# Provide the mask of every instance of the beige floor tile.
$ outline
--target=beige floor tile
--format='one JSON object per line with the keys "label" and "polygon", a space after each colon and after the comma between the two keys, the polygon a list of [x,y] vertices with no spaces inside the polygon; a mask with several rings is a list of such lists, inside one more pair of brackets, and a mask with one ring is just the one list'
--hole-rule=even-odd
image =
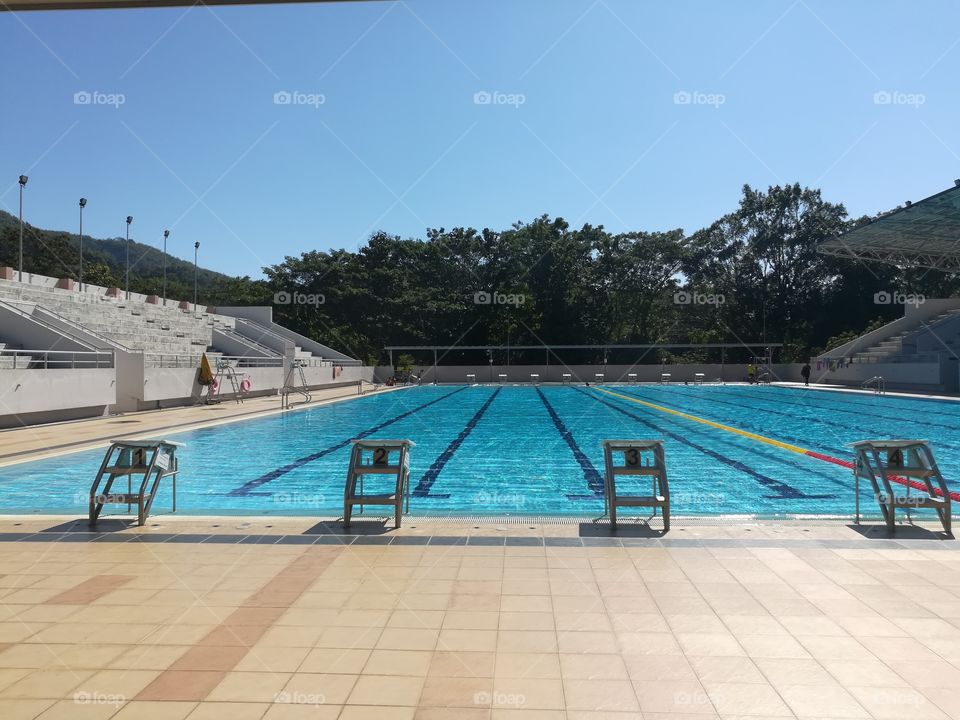
{"label": "beige floor tile", "polygon": [[[594,630],[613,630],[617,632],[671,632],[670,627],[664,617],[658,613],[629,613],[612,613],[608,616],[610,625],[606,627],[584,627],[573,629]],[[600,618],[605,618],[603,614],[589,614],[585,616]],[[571,613],[571,621],[575,623],[577,615]],[[558,629],[560,629],[560,623],[558,618]],[[566,627],[562,629],[572,629]]]}
{"label": "beige floor tile", "polygon": [[741,715],[746,716],[791,717],[792,713],[775,689],[766,683],[712,683],[705,685],[710,701],[722,717]]}
{"label": "beige floor tile", "polygon": [[576,710],[609,711],[629,712],[639,710],[639,705],[632,684],[625,680],[595,679],[581,680],[564,678],[563,685],[566,708]]}
{"label": "beige floor tile", "polygon": [[49,699],[44,700],[30,699],[16,699],[0,698],[0,716],[7,720],[33,720],[46,709],[54,705],[56,701]]}
{"label": "beige floor tile", "polygon": [[553,605],[550,595],[503,595],[501,598],[500,610],[506,612],[548,612],[552,611]]}
{"label": "beige floor tile", "polygon": [[907,683],[895,672],[878,660],[873,659],[856,661],[844,660],[821,660],[823,666],[841,686],[887,687],[891,688],[906,687]]}
{"label": "beige floor tile", "polygon": [[781,696],[798,716],[815,717],[870,718],[870,714],[863,707],[848,691],[834,683],[829,685],[787,685],[778,687]]}
{"label": "beige floor tile", "polygon": [[318,705],[308,702],[271,704],[261,720],[336,720],[344,708],[340,705]]}
{"label": "beige floor tile", "polygon": [[276,696],[284,703],[316,706],[341,705],[345,703],[358,679],[359,675],[333,674],[294,673]]}
{"label": "beige floor tile", "polygon": [[53,670],[41,669],[32,671],[3,690],[3,698],[8,699],[60,699],[72,696],[72,690],[95,673],[91,670]]}
{"label": "beige floor tile", "polygon": [[734,636],[726,632],[717,633],[711,632],[693,633],[683,632],[674,634],[685,654],[700,656],[726,656],[730,657],[745,656],[746,652]]}
{"label": "beige floor tile", "polygon": [[153,681],[162,672],[158,670],[112,670],[100,670],[77,685],[72,692],[73,696],[84,695],[93,698],[106,696],[113,697],[121,697],[127,700],[132,699]]}
{"label": "beige floor tile", "polygon": [[886,688],[847,686],[845,689],[868,714],[877,720],[946,720],[948,716],[933,703],[925,694],[910,688]]}
{"label": "beige floor tile", "polygon": [[433,657],[433,651],[381,650],[373,650],[363,670],[363,674],[381,675],[426,676],[430,667]]}
{"label": "beige floor tile", "polygon": [[476,707],[469,708],[421,707],[415,710],[414,720],[491,720],[491,710],[487,707],[482,708]]}
{"label": "beige floor tile", "polygon": [[438,638],[442,635],[440,631],[433,629],[425,629],[385,628],[375,645],[376,649],[409,650],[432,651],[437,647]]}
{"label": "beige floor tile", "polygon": [[188,720],[223,720],[227,718],[231,720],[260,720],[271,706],[265,703],[234,703],[204,702],[197,705],[188,717]]}
{"label": "beige floor tile", "polygon": [[788,635],[741,635],[736,638],[749,657],[755,658],[807,659],[811,657],[810,653],[796,640]]}
{"label": "beige floor tile", "polygon": [[275,702],[278,695],[292,677],[289,673],[231,672],[226,674],[219,684],[207,695],[206,699],[215,702],[252,702],[256,703]]}
{"label": "beige floor tile", "polygon": [[558,679],[562,676],[558,653],[520,653],[504,652],[496,654],[495,678],[502,678]]}
{"label": "beige floor tile", "polygon": [[671,713],[715,715],[714,707],[706,691],[699,682],[669,681],[635,681],[633,683],[642,713],[645,717],[650,713]]}
{"label": "beige floor tile", "polygon": [[735,683],[766,683],[767,681],[752,659],[739,657],[695,656],[687,656],[687,659],[693,668],[702,684]]}
{"label": "beige floor tile", "polygon": [[428,672],[428,676],[445,677],[493,677],[494,673],[496,653],[492,652],[450,651],[442,651],[438,650],[433,655]]}
{"label": "beige floor tile", "polygon": [[579,680],[628,680],[629,676],[622,657],[614,654],[563,654],[559,656],[562,675],[564,679]]}
{"label": "beige floor tile", "polygon": [[442,651],[460,651],[491,652],[497,649],[497,630],[479,630],[443,629],[439,633],[436,649]]}
{"label": "beige floor tile", "polygon": [[402,609],[394,610],[387,623],[387,627],[393,628],[434,629],[438,629],[444,625],[445,611],[440,610]]}
{"label": "beige floor tile", "polygon": [[103,702],[78,704],[75,700],[66,700],[58,701],[41,714],[37,716],[37,720],[106,720],[116,714],[123,705],[124,701],[112,698],[103,698]]}
{"label": "beige floor tile", "polygon": [[416,711],[413,707],[362,706],[355,706],[347,705],[343,709],[337,720],[412,720]]}
{"label": "beige floor tile", "polygon": [[494,688],[492,703],[493,708],[534,710],[545,709],[564,709],[563,688],[561,681],[552,679],[510,678],[497,678]]}
{"label": "beige floor tile", "polygon": [[142,701],[131,701],[124,705],[121,709],[111,720],[184,720],[193,710],[197,704],[193,702],[164,702]]}
{"label": "beige floor tile", "polygon": [[[406,633],[404,631],[376,628],[365,629],[361,628],[324,628],[315,644],[317,648],[371,649],[375,647],[384,633]],[[396,648],[400,649],[418,649],[416,648]],[[392,638],[399,637],[393,634]]]}
{"label": "beige floor tile", "polygon": [[424,677],[393,676],[364,674],[359,677],[345,704],[354,705],[416,706],[424,685]]}
{"label": "beige floor tile", "polygon": [[631,680],[637,682],[672,681],[677,682],[698,683],[698,677],[687,657],[680,655],[654,655],[624,655],[623,659]]}
{"label": "beige floor tile", "polygon": [[917,688],[953,688],[960,687],[960,668],[943,660],[923,663],[908,661],[887,660],[886,664],[909,684]]}
{"label": "beige floor tile", "polygon": [[297,648],[262,646],[258,644],[250,648],[242,657],[233,669],[239,671],[268,672],[294,672],[298,670],[306,657],[312,651],[308,648]]}
{"label": "beige floor tile", "polygon": [[490,611],[470,611],[448,610],[443,621],[442,627],[445,629],[450,629],[491,630],[496,630],[498,627],[499,613]]}
{"label": "beige floor tile", "polygon": [[462,677],[452,678],[431,676],[426,679],[419,701],[420,707],[444,707],[475,708],[480,707],[489,708],[493,702],[494,682],[493,678]]}
{"label": "beige floor tile", "polygon": [[190,648],[185,645],[145,645],[131,647],[127,646],[124,652],[108,664],[109,668],[129,669],[138,670],[166,669]]}

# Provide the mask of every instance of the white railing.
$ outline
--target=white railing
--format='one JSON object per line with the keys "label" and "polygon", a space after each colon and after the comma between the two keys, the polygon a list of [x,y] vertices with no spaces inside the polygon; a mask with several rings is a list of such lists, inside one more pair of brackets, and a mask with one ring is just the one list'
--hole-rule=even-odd
{"label": "white railing", "polygon": [[[169,368],[173,369],[180,368],[199,368],[202,355],[184,354],[144,353],[144,366],[155,368]],[[210,353],[211,367],[215,368],[217,360],[228,363],[232,367],[243,368],[266,367],[282,367],[282,358],[277,357],[229,356]]]}
{"label": "white railing", "polygon": [[[13,357],[13,369],[73,369],[110,368],[114,367],[114,356],[112,352],[106,351],[61,351],[55,350],[1,349],[0,358]],[[26,358],[26,362],[22,365],[17,358]],[[0,362],[0,369],[4,366]]]}

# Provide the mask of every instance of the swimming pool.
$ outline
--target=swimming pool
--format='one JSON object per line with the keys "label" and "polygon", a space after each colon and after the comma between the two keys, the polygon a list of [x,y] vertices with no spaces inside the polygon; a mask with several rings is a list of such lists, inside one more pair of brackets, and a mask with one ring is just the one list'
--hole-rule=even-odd
{"label": "swimming pool", "polygon": [[[850,442],[867,438],[916,438],[929,440],[953,491],[960,489],[960,403],[770,386],[448,386],[411,388],[272,416],[165,435],[184,443],[178,487],[178,514],[340,515],[351,437],[410,438],[417,444],[411,455],[411,511],[417,515],[598,515],[602,513],[602,439],[657,438],[664,439],[674,513],[696,515],[851,515],[855,493],[850,469],[784,447],[794,446],[834,458],[851,459]],[[89,488],[104,451],[92,450],[0,468],[0,513],[85,514]],[[169,486],[154,504],[154,514],[169,511]],[[877,506],[861,483],[863,510],[875,515]]]}

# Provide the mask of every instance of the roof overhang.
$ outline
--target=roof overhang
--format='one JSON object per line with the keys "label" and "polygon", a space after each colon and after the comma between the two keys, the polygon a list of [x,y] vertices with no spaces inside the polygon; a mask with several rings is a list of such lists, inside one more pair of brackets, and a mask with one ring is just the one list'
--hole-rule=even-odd
{"label": "roof overhang", "polygon": [[921,267],[953,273],[960,272],[960,180],[954,187],[885,214],[868,223],[821,243],[817,251],[826,255],[866,261],[887,263],[901,267]]}

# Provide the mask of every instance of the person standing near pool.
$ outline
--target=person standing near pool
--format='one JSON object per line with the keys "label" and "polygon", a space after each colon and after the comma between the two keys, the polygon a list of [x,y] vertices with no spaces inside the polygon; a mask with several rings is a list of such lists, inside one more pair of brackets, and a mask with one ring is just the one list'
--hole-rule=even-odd
{"label": "person standing near pool", "polygon": [[756,370],[754,365],[751,361],[747,366],[748,380],[749,384],[753,384],[755,382]]}
{"label": "person standing near pool", "polygon": [[801,369],[801,376],[803,377],[805,386],[809,386],[809,379],[811,371],[811,367],[808,361]]}

